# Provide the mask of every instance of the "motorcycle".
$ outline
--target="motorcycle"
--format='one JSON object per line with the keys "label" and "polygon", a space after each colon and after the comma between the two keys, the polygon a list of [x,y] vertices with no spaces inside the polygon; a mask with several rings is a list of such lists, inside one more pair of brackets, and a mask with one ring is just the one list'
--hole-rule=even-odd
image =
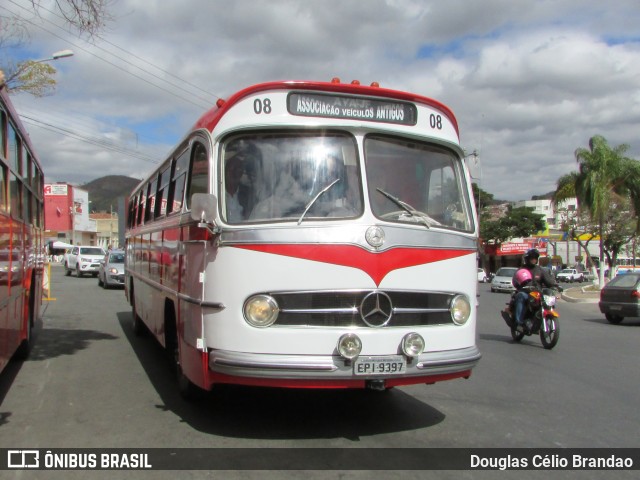
{"label": "motorcycle", "polygon": [[556,290],[548,288],[526,287],[523,290],[528,293],[522,325],[517,325],[513,317],[515,310],[514,300],[515,294],[512,297],[506,308],[501,312],[504,320],[510,328],[512,337],[514,341],[519,342],[526,336],[535,334],[539,334],[542,345],[546,349],[552,349],[558,342],[560,333],[559,316],[555,309],[556,301]]}

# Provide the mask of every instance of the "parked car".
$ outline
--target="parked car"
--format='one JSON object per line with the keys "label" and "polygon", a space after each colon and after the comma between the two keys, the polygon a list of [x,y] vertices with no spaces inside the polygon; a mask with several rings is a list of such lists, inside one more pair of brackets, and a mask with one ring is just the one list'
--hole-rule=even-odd
{"label": "parked car", "polygon": [[64,257],[64,261],[65,275],[69,276],[73,272],[75,272],[76,276],[80,277],[86,273],[93,275],[95,277],[97,276],[100,263],[106,253],[101,247],[91,246],[74,246]]}
{"label": "parked car", "polygon": [[600,294],[599,306],[601,313],[604,313],[606,318],[610,323],[617,324],[621,322],[625,317],[640,317],[640,272],[628,273],[618,275],[605,285]]}
{"label": "parked car", "polygon": [[479,268],[477,270],[477,281],[483,283],[485,283],[489,281],[489,278],[484,270],[485,269]]}
{"label": "parked car", "polygon": [[564,269],[557,273],[556,278],[558,281],[571,282],[569,283],[576,282],[584,282],[584,276],[583,272],[580,272],[576,269]]}
{"label": "parked car", "polygon": [[518,269],[514,267],[501,267],[496,273],[491,282],[491,291],[494,292],[511,292],[515,291],[512,281],[513,276]]}
{"label": "parked car", "polygon": [[113,250],[108,252],[100,263],[98,274],[98,285],[106,289],[113,286],[124,286],[125,271],[124,270],[125,252],[121,250]]}

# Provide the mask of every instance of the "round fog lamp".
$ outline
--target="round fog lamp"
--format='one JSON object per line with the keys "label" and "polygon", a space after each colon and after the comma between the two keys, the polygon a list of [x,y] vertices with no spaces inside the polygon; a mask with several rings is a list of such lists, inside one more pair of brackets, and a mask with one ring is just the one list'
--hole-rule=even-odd
{"label": "round fog lamp", "polygon": [[362,343],[358,336],[352,333],[348,333],[341,336],[338,342],[337,349],[339,353],[343,358],[351,360],[357,357],[360,353],[362,349]]}
{"label": "round fog lamp", "polygon": [[425,346],[425,342],[422,336],[417,333],[413,332],[404,336],[402,342],[402,349],[406,356],[411,357],[416,357],[420,355],[424,350]]}
{"label": "round fog lamp", "polygon": [[450,311],[453,322],[458,325],[464,325],[470,317],[471,311],[471,306],[469,301],[466,296],[462,295],[458,295],[453,298],[451,304]]}
{"label": "round fog lamp", "polygon": [[262,328],[272,325],[277,319],[279,312],[279,308],[275,299],[268,295],[256,295],[246,300],[244,307],[244,313],[246,321],[252,326]]}

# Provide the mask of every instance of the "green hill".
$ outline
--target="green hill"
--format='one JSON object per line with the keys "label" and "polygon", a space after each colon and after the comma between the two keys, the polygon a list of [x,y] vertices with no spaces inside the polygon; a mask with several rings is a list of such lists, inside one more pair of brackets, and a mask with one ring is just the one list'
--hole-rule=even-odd
{"label": "green hill", "polygon": [[98,178],[86,184],[79,186],[88,192],[91,203],[91,212],[103,212],[117,211],[118,199],[128,197],[134,188],[140,183],[139,179],[129,177],[120,175],[111,175]]}

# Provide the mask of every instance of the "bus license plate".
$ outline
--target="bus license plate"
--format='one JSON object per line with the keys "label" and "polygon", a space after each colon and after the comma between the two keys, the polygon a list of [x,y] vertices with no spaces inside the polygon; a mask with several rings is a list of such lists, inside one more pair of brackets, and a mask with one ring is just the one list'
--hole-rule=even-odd
{"label": "bus license plate", "polygon": [[390,375],[406,373],[406,361],[403,356],[396,356],[372,357],[358,357],[354,363],[354,375]]}

